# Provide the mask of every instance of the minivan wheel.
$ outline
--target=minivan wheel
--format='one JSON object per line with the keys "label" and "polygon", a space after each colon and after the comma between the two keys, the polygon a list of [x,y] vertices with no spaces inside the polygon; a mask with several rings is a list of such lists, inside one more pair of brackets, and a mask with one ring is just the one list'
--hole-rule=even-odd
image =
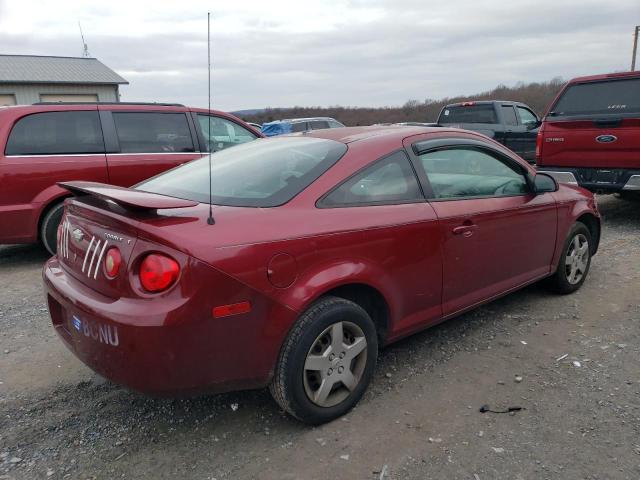
{"label": "minivan wheel", "polygon": [[591,234],[587,227],[581,222],[576,222],[569,233],[556,272],[551,278],[551,286],[557,293],[566,294],[571,293],[579,289],[585,281],[590,267],[591,255]]}
{"label": "minivan wheel", "polygon": [[40,239],[42,244],[51,255],[55,255],[57,247],[57,230],[62,218],[64,207],[63,202],[59,202],[50,208],[45,214],[41,223],[40,232]]}
{"label": "minivan wheel", "polygon": [[378,345],[376,327],[367,312],[357,304],[345,299],[328,296],[315,303],[297,320],[283,345],[270,388],[271,393],[279,405],[291,415],[308,424],[322,424],[345,414],[360,400],[371,380],[377,359]]}

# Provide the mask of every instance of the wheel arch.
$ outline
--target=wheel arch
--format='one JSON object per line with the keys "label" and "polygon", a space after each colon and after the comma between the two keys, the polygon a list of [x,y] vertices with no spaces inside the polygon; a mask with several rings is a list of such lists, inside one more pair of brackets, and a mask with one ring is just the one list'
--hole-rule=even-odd
{"label": "wheel arch", "polygon": [[595,255],[598,249],[600,240],[601,230],[600,220],[592,213],[586,212],[577,217],[576,222],[580,222],[584,224],[588,229],[591,235],[592,243],[591,251],[591,255]]}

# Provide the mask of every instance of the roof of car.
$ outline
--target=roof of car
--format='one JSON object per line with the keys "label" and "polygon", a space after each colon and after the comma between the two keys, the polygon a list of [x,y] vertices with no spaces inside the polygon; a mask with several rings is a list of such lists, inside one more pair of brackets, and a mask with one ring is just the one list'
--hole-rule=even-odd
{"label": "roof of car", "polygon": [[335,120],[334,118],[330,117],[308,117],[304,118],[294,118],[284,119],[280,121],[287,122],[292,122],[292,123],[296,122],[300,122],[318,120]]}
{"label": "roof of car", "polygon": [[332,140],[347,144],[357,141],[369,138],[382,136],[395,137],[402,139],[413,135],[432,132],[441,132],[444,130],[440,127],[404,126],[392,126],[373,126],[351,127],[324,129],[315,130],[294,135],[307,136]]}
{"label": "roof of car", "polygon": [[470,100],[468,101],[464,101],[447,104],[444,108],[448,108],[454,106],[461,106],[467,104],[492,104],[497,103],[502,104],[523,105],[527,105],[525,103],[509,100]]}
{"label": "roof of car", "polygon": [[630,71],[626,72],[621,72],[602,74],[588,76],[578,77],[571,79],[568,83],[575,83],[593,81],[612,79],[625,78],[631,78],[640,77],[640,71]]}

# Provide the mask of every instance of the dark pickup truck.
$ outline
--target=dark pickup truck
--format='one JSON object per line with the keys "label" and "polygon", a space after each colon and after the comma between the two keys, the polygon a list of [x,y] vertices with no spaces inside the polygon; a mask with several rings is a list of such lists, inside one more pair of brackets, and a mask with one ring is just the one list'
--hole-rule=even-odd
{"label": "dark pickup truck", "polygon": [[476,131],[490,137],[506,146],[530,163],[535,163],[536,138],[541,121],[531,108],[522,103],[507,101],[471,101],[451,104],[444,107],[440,113],[438,120],[438,125]]}

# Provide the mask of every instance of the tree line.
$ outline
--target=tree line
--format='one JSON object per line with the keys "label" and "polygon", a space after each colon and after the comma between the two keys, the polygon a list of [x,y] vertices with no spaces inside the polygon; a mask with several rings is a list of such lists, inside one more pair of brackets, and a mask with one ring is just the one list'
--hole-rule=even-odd
{"label": "tree line", "polygon": [[512,87],[500,85],[492,90],[468,96],[460,96],[436,100],[428,98],[422,101],[416,99],[408,100],[403,106],[371,108],[335,106],[324,107],[265,108],[265,110],[252,115],[241,115],[243,120],[260,124],[285,118],[293,118],[325,116],[334,118],[348,126],[370,125],[377,123],[397,123],[413,121],[422,122],[435,122],[443,106],[452,103],[477,100],[505,100],[522,102],[528,105],[542,117],[547,108],[565,82],[561,78],[557,77],[547,82],[524,83],[520,82]]}

